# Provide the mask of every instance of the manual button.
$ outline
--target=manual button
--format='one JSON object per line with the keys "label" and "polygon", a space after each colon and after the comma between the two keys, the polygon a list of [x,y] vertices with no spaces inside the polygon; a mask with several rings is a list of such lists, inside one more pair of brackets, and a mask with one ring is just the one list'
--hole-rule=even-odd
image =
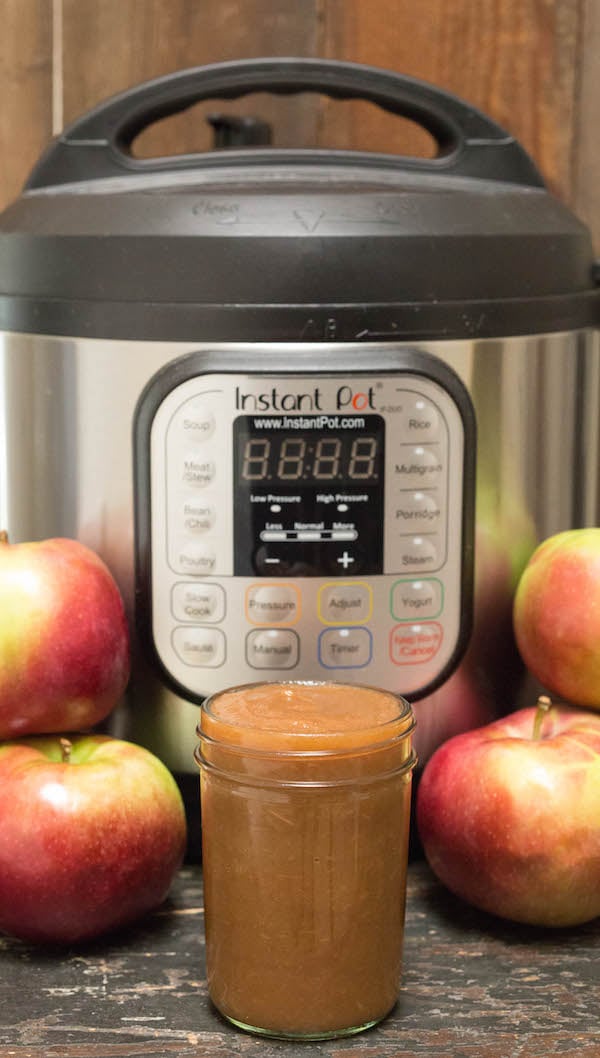
{"label": "manual button", "polygon": [[299,658],[299,638],[294,631],[286,629],[258,629],[249,633],[246,639],[246,659],[249,666],[256,669],[290,669],[297,665]]}
{"label": "manual button", "polygon": [[370,619],[372,611],[372,592],[370,586],[364,582],[344,582],[336,583],[332,582],[321,586],[318,597],[318,612],[319,618],[323,623],[334,625],[361,624]]}

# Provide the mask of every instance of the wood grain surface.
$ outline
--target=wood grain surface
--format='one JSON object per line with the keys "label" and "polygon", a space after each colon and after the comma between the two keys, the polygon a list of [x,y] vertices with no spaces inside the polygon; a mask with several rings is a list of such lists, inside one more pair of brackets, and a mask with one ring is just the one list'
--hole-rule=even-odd
{"label": "wood grain surface", "polygon": [[597,971],[600,948],[600,920],[574,930],[546,931],[506,923],[479,913],[452,897],[436,882],[424,862],[414,862],[409,871],[403,986],[397,1007],[379,1027],[347,1040],[301,1044],[263,1040],[235,1030],[212,1009],[207,996],[204,967],[203,897],[200,867],[186,867],[177,878],[169,903],[136,927],[73,951],[40,950],[5,937],[0,943],[0,1054],[17,1058],[152,1058],[335,1058],[513,1058],[597,1058],[600,1054],[600,994]]}

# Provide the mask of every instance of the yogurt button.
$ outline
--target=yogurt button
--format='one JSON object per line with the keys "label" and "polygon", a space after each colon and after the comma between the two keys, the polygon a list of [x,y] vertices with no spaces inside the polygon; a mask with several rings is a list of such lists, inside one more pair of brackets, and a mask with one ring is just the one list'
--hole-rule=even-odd
{"label": "yogurt button", "polygon": [[443,601],[443,585],[439,579],[432,577],[420,579],[396,581],[392,587],[391,600],[391,611],[394,618],[401,621],[435,617],[441,612]]}

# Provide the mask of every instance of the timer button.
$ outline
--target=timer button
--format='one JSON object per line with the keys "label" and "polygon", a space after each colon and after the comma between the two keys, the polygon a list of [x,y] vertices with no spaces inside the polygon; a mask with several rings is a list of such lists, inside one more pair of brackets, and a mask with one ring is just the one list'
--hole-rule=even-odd
{"label": "timer button", "polygon": [[326,668],[361,668],[367,666],[371,660],[372,654],[372,636],[368,629],[353,627],[351,628],[327,629],[320,634],[318,647],[320,664]]}
{"label": "timer button", "polygon": [[299,639],[296,633],[291,630],[283,629],[275,629],[261,630],[257,629],[249,633],[246,639],[246,659],[249,666],[256,669],[290,669],[297,665],[299,657]]}
{"label": "timer button", "polygon": [[293,624],[298,620],[300,613],[300,597],[298,589],[291,585],[276,584],[270,585],[259,584],[250,586],[246,592],[246,616],[251,623],[264,625],[281,624]]}
{"label": "timer button", "polygon": [[224,633],[220,629],[210,628],[188,627],[176,627],[173,632],[172,641],[174,650],[180,659],[187,665],[216,668],[224,664],[226,654],[226,642]]}

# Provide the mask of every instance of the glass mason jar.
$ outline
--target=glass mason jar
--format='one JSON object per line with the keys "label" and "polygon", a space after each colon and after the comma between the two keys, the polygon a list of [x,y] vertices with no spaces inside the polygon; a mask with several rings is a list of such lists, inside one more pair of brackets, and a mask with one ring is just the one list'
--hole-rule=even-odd
{"label": "glass mason jar", "polygon": [[408,702],[389,692],[355,685],[289,682],[246,685],[213,695],[202,706],[196,759],[200,766],[208,990],[213,1003],[224,1016],[240,1028],[270,1036],[309,1039],[349,1035],[372,1026],[390,1012],[398,996],[402,957],[412,769],[416,760],[410,741],[415,721]]}

